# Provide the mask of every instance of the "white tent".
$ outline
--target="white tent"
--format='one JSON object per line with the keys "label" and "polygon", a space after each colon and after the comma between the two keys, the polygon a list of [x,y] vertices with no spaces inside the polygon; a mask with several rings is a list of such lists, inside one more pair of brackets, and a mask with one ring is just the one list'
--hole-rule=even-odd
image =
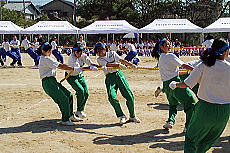
{"label": "white tent", "polygon": [[0,34],[18,34],[24,29],[20,27],[10,21],[0,21]]}
{"label": "white tent", "polygon": [[230,32],[230,18],[219,18],[219,19],[210,25],[208,27],[204,28],[204,33],[213,32]]}
{"label": "white tent", "polygon": [[66,21],[39,21],[39,22],[27,28],[22,31],[23,34],[77,34],[80,29],[74,26],[73,25]]}
{"label": "white tent", "polygon": [[138,33],[127,33],[127,34],[122,37],[125,38],[138,38],[139,34],[138,36]]}
{"label": "white tent", "polygon": [[123,20],[104,20],[102,21],[96,21],[88,26],[80,30],[80,33],[87,34],[110,34],[123,33],[138,32],[138,29],[129,24],[127,21]]}
{"label": "white tent", "polygon": [[201,33],[203,29],[190,22],[189,20],[185,19],[155,19],[153,22],[146,26],[140,29],[139,28],[139,33]]}

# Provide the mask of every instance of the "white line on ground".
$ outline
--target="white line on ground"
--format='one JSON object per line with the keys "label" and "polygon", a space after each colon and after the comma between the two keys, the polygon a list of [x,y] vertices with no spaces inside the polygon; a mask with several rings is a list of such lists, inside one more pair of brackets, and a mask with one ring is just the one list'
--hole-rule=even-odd
{"label": "white line on ground", "polygon": [[0,86],[26,86],[28,84],[0,84]]}

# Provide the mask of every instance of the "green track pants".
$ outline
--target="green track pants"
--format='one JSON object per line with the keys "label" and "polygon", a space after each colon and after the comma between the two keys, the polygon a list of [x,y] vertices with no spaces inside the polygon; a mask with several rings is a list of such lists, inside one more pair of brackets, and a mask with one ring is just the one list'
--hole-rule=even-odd
{"label": "green track pants", "polygon": [[126,100],[126,104],[128,108],[130,116],[131,118],[135,117],[134,108],[134,97],[132,92],[127,81],[125,76],[121,70],[119,70],[116,72],[107,74],[106,77],[105,82],[107,90],[108,98],[109,101],[115,110],[116,116],[119,117],[124,115],[119,102],[116,96],[117,92],[118,88],[119,89],[122,95]]}
{"label": "green track pants", "polygon": [[58,105],[62,114],[62,120],[63,122],[68,121],[70,117],[73,113],[73,96],[71,92],[70,92],[64,87],[59,83],[57,81],[55,77],[47,77],[43,79],[42,80],[42,86],[47,95],[49,95]]}
{"label": "green track pants", "polygon": [[67,81],[76,92],[77,98],[77,111],[84,111],[85,105],[87,100],[89,96],[88,88],[86,82],[82,73],[76,76],[69,76],[71,77],[67,78]]}
{"label": "green track pants", "polygon": [[169,84],[173,81],[181,82],[180,81],[180,77],[178,76],[171,79],[172,80],[164,81],[163,84],[163,89],[166,94],[167,98],[169,102],[169,117],[167,122],[172,121],[174,124],[176,120],[177,111],[177,107],[180,103],[184,105],[184,111],[186,114],[186,121],[185,126],[187,129],[190,119],[191,119],[196,101],[192,94],[189,90],[188,88],[177,88],[173,90],[169,87]]}
{"label": "green track pants", "polygon": [[211,147],[220,136],[224,130],[226,126],[229,119],[230,111],[230,104],[215,104],[204,101],[200,99],[198,103],[197,103],[195,107],[194,112],[187,130],[185,137],[184,152],[187,153],[204,153],[210,149]]}

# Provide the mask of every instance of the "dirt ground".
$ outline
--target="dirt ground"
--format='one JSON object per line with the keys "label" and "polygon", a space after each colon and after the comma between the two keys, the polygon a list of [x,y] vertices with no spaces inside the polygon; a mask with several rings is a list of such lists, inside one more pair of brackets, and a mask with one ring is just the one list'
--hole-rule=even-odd
{"label": "dirt ground", "polygon": [[[88,84],[90,95],[86,107],[87,119],[81,122],[76,123],[76,126],[71,127],[63,126],[57,123],[60,119],[61,114],[57,106],[50,97],[46,95],[41,87],[38,70],[31,67],[33,63],[32,59],[26,54],[23,54],[23,63],[27,68],[4,68],[0,69],[0,146],[0,152],[5,153],[15,152],[42,153],[52,152],[55,153],[70,153],[74,152],[81,153],[101,153],[106,152],[113,153],[134,153],[132,152],[154,153],[183,152],[184,135],[182,132],[184,127],[185,117],[184,112],[180,108],[175,126],[168,132],[162,129],[162,127],[168,116],[168,107],[166,98],[163,93],[157,98],[154,97],[154,91],[158,85],[161,85],[159,71],[143,70],[125,70],[124,72],[135,96],[135,102],[136,114],[143,121],[138,124],[132,123],[128,123],[122,126],[117,125],[119,120],[116,118],[115,113],[107,98],[104,82],[105,77],[102,71],[92,72],[85,72],[85,78]],[[230,129],[228,124],[219,141],[208,151],[217,153],[230,152]],[[149,57],[141,57],[141,66],[154,67],[157,61]],[[118,92],[118,97],[125,113],[128,117],[128,113],[124,98]],[[62,79],[64,75],[64,71],[58,69],[57,76],[58,80]],[[187,61],[198,59],[198,57],[182,57],[182,60]],[[74,93],[70,86],[66,81],[62,84],[73,93]],[[94,62],[96,57],[91,57]],[[10,59],[6,62],[9,66]],[[67,55],[65,59],[67,62]]]}

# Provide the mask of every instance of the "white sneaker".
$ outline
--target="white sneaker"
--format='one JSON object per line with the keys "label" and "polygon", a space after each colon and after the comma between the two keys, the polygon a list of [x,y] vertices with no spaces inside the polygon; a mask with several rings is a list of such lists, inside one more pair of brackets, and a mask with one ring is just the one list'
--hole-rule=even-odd
{"label": "white sneaker", "polygon": [[67,121],[65,122],[61,122],[61,124],[68,126],[74,126],[75,124],[71,121]]}
{"label": "white sneaker", "polygon": [[162,91],[161,87],[157,87],[157,89],[155,91],[155,97],[158,97],[159,95]]}
{"label": "white sneaker", "polygon": [[126,116],[125,117],[124,115],[119,117],[120,119],[119,124],[121,125],[126,123]]}
{"label": "white sneaker", "polygon": [[133,117],[135,118],[129,118],[129,121],[132,122],[136,123],[140,123],[142,121],[137,117]]}
{"label": "white sneaker", "polygon": [[73,115],[68,119],[73,122],[77,122],[82,121],[82,119],[78,117],[77,117],[74,115]]}
{"label": "white sneaker", "polygon": [[168,122],[162,127],[168,130],[172,128],[174,124],[171,120],[170,122]]}
{"label": "white sneaker", "polygon": [[74,114],[77,116],[81,118],[86,118],[86,114],[82,111],[78,111]]}

